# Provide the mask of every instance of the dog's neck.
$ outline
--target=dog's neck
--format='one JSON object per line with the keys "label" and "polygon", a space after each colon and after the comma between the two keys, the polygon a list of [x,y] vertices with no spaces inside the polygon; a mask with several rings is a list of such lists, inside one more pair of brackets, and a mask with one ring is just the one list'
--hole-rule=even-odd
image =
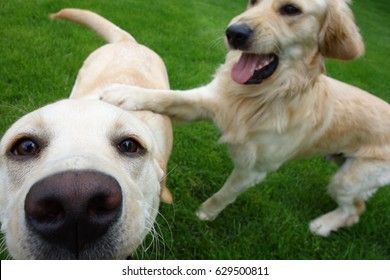
{"label": "dog's neck", "polygon": [[[310,94],[314,94],[316,86],[325,71],[323,58],[319,51],[315,51],[309,60],[298,60],[294,62],[293,66],[280,64],[284,69],[276,73],[270,78],[257,85],[241,85],[236,83],[230,79],[218,81],[224,84],[220,87],[227,90],[220,93],[227,104],[225,108],[230,108],[231,122],[222,122],[226,127],[220,126],[221,131],[230,131],[229,135],[223,135],[220,141],[223,142],[239,143],[241,138],[245,138],[248,134],[257,132],[263,130],[275,130],[279,133],[283,133],[298,122],[308,116],[301,116],[299,112],[306,111],[298,109],[303,106],[311,108],[314,110],[318,109],[318,104],[310,104],[312,98],[308,98]],[[228,58],[226,64],[218,71],[231,71],[232,63],[232,59]],[[225,73],[221,76],[230,77],[230,73]],[[224,118],[229,117],[225,115]]]}

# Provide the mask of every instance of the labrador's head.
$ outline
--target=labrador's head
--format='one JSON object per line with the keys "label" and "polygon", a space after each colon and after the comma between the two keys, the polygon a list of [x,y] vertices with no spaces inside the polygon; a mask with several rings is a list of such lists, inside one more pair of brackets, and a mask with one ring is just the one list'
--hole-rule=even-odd
{"label": "labrador's head", "polygon": [[0,144],[0,219],[7,246],[12,257],[19,259],[123,259],[133,253],[153,226],[158,209],[161,183],[164,174],[159,163],[159,157],[155,142],[150,131],[142,122],[132,115],[118,108],[100,101],[88,100],[63,100],[37,110],[21,118],[5,133]]}

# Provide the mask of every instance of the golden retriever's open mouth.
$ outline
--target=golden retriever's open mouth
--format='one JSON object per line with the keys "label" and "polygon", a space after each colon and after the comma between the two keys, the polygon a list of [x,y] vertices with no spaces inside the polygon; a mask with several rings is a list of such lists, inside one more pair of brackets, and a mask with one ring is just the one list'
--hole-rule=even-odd
{"label": "golden retriever's open mouth", "polygon": [[240,84],[259,84],[265,79],[270,77],[276,70],[278,66],[279,61],[278,57],[274,54],[261,54],[247,53],[243,52],[238,62],[233,66],[231,74],[233,80]]}

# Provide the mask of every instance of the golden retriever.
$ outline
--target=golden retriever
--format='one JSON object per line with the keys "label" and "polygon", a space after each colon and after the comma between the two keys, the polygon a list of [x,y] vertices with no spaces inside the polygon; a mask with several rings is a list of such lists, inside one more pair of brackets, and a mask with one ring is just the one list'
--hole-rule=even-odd
{"label": "golden retriever", "polygon": [[149,112],[128,112],[98,99],[103,89],[112,83],[122,83],[153,88],[169,89],[165,65],[156,53],[135,41],[133,37],[102,17],[89,11],[65,8],[51,18],[69,20],[88,26],[110,42],[92,53],[86,60],[79,73],[70,98],[43,107],[24,116],[10,127],[0,142],[0,220],[10,255],[17,259],[123,259],[134,253],[146,236],[153,228],[160,200],[171,202],[172,198],[165,185],[166,164],[171,151],[172,141],[171,123],[167,117]]}
{"label": "golden retriever", "polygon": [[337,209],[318,218],[311,222],[310,228],[313,233],[323,236],[327,236],[341,227],[349,226],[359,221],[359,215],[365,210],[365,202],[379,187],[390,183],[390,106],[385,102],[357,88],[326,76],[324,72],[324,57],[342,60],[352,60],[364,53],[364,45],[347,0],[250,0],[247,10],[233,19],[226,30],[226,40],[229,50],[225,63],[218,69],[212,82],[205,86],[185,91],[146,90],[118,85],[108,88],[102,99],[130,110],[147,109],[182,120],[192,121],[202,119],[211,119],[222,132],[221,141],[228,145],[235,167],[229,178],[221,189],[201,205],[196,215],[203,220],[212,220],[242,192],[263,180],[268,172],[275,171],[286,161],[319,155],[334,155],[342,159],[342,165],[331,181],[328,188],[330,194],[338,204]]}

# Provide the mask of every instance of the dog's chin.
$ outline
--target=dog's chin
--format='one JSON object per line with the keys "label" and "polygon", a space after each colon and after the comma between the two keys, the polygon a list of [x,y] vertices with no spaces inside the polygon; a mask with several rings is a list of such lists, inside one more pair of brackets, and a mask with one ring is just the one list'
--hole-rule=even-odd
{"label": "dog's chin", "polygon": [[29,238],[30,248],[29,246],[30,255],[29,253],[30,259],[45,260],[100,260],[131,259],[131,253],[125,254],[118,249],[122,247],[119,241],[113,238],[105,237],[92,243],[86,245],[83,249],[75,251],[56,244],[49,243],[38,236],[32,237]]}
{"label": "dog's chin", "polygon": [[76,253],[75,252],[71,252],[65,249],[51,246],[45,246],[45,250],[40,249],[35,251],[32,255],[32,259],[45,260],[108,260],[123,259],[127,258],[124,256],[118,257],[110,250],[105,249],[87,250],[80,251]]}
{"label": "dog's chin", "polygon": [[231,74],[232,78],[236,83],[246,85],[253,85],[260,84],[266,79],[272,76],[275,72],[279,64],[279,60],[278,56],[272,53],[270,54],[259,54],[243,52],[240,57],[238,62],[233,66]]}

